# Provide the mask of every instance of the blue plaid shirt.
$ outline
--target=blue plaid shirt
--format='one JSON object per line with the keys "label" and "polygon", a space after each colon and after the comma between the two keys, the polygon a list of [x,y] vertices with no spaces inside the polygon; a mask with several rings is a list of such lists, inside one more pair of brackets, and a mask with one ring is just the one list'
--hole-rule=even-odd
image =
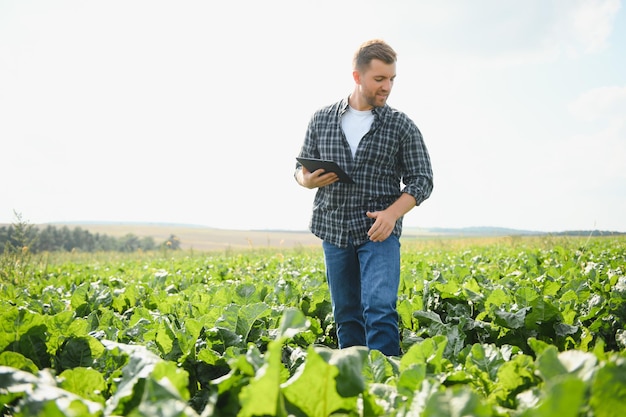
{"label": "blue plaid shirt", "polygon": [[[433,176],[429,155],[420,131],[407,115],[386,105],[372,109],[375,117],[370,130],[360,141],[354,159],[341,126],[341,118],[348,108],[348,98],[318,110],[311,118],[299,157],[317,158],[335,161],[351,176],[356,184],[336,183],[317,189],[314,201],[310,227],[311,232],[321,239],[340,247],[347,247],[349,239],[357,246],[369,240],[367,233],[374,221],[366,216],[366,211],[381,211],[393,204],[404,191],[413,196],[418,206],[429,197],[433,187]],[[402,217],[396,223],[393,233],[400,237],[402,230]],[[296,162],[296,169],[301,169],[301,165]]]}

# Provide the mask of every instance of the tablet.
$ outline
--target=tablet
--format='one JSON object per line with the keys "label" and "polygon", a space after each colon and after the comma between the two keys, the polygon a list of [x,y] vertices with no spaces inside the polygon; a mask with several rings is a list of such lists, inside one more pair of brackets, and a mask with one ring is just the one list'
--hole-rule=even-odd
{"label": "tablet", "polygon": [[349,175],[345,173],[346,172],[333,161],[317,159],[297,157],[296,159],[305,167],[311,172],[313,172],[319,169],[323,169],[327,172],[333,172],[337,174],[339,178],[339,182],[354,184],[354,182]]}

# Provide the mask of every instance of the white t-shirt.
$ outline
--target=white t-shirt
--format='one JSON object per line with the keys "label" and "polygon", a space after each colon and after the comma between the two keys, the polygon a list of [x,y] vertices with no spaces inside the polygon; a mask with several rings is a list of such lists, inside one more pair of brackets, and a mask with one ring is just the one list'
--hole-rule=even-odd
{"label": "white t-shirt", "polygon": [[369,131],[374,119],[374,115],[371,110],[360,111],[353,108],[349,107],[345,114],[341,117],[341,125],[345,136],[350,146],[353,158],[355,155],[359,144],[363,136]]}

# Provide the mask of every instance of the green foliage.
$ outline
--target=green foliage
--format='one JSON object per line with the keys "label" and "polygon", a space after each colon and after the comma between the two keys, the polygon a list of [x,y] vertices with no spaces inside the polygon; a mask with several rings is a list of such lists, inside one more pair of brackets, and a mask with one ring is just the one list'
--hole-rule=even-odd
{"label": "green foliage", "polygon": [[0,228],[0,281],[11,280],[15,283],[23,282],[31,272],[32,249],[31,247],[36,238],[36,231],[33,226],[23,219],[20,213],[15,212],[16,222],[6,231],[4,227]]}
{"label": "green foliage", "polygon": [[[71,229],[67,226],[58,227],[51,225],[39,228],[25,221],[20,214],[15,213],[16,220],[12,225],[0,227],[0,253],[4,253],[4,258],[8,255],[13,255],[13,261],[25,262],[17,255],[28,256],[34,254],[48,252],[73,252],[77,251],[91,253],[102,251],[114,251],[126,253],[141,251],[152,251],[160,248],[166,250],[179,250],[181,246],[180,239],[173,234],[158,247],[152,237],[140,237],[130,234],[117,238],[97,233],[93,234],[79,226]],[[7,266],[7,258],[3,260],[3,271]]]}
{"label": "green foliage", "polygon": [[404,355],[392,358],[359,346],[338,351],[321,253],[315,250],[190,254],[179,251],[103,258],[86,258],[75,255],[51,261],[42,272],[28,262],[23,270],[7,270],[0,283],[0,395],[5,416],[331,416],[622,416],[626,411],[626,240],[617,238],[580,240],[563,238],[545,241],[527,240],[471,246],[404,244],[399,309]]}

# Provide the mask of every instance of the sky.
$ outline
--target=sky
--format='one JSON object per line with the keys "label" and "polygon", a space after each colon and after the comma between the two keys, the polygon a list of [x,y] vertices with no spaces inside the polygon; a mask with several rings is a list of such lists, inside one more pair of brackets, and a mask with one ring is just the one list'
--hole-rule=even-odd
{"label": "sky", "polygon": [[310,116],[319,108],[349,96],[353,87],[351,63],[354,51],[365,39],[380,38],[388,42],[398,53],[397,76],[388,104],[408,115],[421,130],[432,160],[435,187],[429,199],[404,216],[405,227],[432,228],[492,226],[549,232],[600,229],[626,232],[626,8],[621,0],[480,0],[298,1],[286,0],[192,1],[136,1],[0,0],[0,223],[14,223],[17,213],[28,223],[87,222],[138,222],[192,224],[227,229],[307,230],[315,191],[299,187],[292,175]]}

